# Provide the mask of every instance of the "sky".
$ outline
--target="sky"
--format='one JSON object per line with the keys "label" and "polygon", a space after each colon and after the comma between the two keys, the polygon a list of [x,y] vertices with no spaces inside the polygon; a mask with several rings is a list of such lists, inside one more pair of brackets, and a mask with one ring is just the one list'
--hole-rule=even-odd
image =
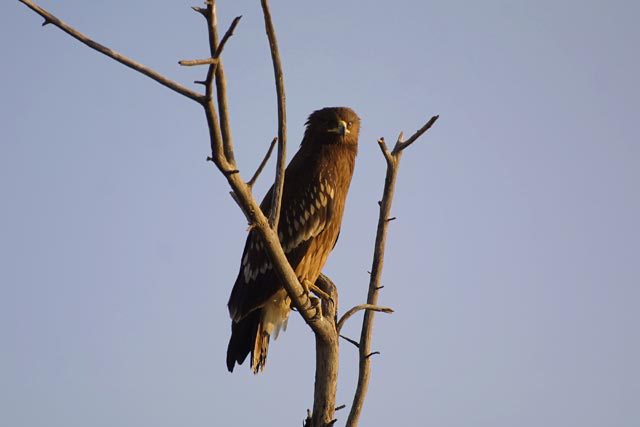
{"label": "sky", "polygon": [[[410,135],[435,113],[441,116],[435,127],[404,154],[393,207],[380,302],[396,312],[375,317],[371,384],[360,425],[419,425],[444,427],[637,426],[640,421],[640,226],[640,130],[640,57],[638,53],[640,3],[631,1],[482,1],[308,2],[271,0],[284,68],[289,122],[289,159],[298,146],[308,113],[326,106],[349,105],[363,118],[359,153],[339,241],[324,270],[339,286],[341,311],[365,301],[385,165],[375,141],[382,136],[392,143],[401,130]],[[226,303],[239,266],[247,226],[218,171],[205,161],[209,147],[205,117],[198,105],[78,43],[53,26],[41,27],[41,19],[18,2],[1,3],[0,49],[3,53],[0,87],[0,425],[14,427],[300,425],[313,399],[314,336],[294,312],[287,331],[271,344],[266,371],[255,377],[245,364],[229,375],[224,364],[230,325]],[[204,68],[181,68],[176,61],[207,56],[205,22],[182,1],[42,1],[41,5],[94,39],[190,87],[205,74]],[[220,24],[224,29],[236,14],[244,17],[224,52],[236,155],[241,173],[248,180],[277,131],[274,83],[259,1],[219,1]],[[341,346],[338,403],[350,405],[357,378],[357,350],[345,341]],[[254,189],[261,198],[273,178],[273,161]],[[344,335],[357,338],[361,315],[346,324]],[[347,409],[337,412],[338,426],[345,424]]]}

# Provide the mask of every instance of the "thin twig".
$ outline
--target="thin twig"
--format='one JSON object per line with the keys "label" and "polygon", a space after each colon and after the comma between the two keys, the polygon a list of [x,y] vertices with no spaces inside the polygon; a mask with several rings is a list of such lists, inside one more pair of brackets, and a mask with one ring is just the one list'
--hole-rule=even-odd
{"label": "thin twig", "polygon": [[[227,97],[226,84],[226,79],[222,60],[220,60],[216,66],[212,70],[215,74],[215,80],[218,109],[220,120],[220,126],[224,155],[227,161],[231,164],[235,164],[234,154]],[[217,16],[215,0],[207,0],[207,12],[206,17],[208,22],[210,49],[211,56],[218,59],[227,41],[232,34],[241,17],[239,16],[234,19],[223,37],[222,42],[219,43],[217,27]]]}
{"label": "thin twig", "polygon": [[359,311],[364,310],[370,310],[378,312],[389,313],[393,313],[393,309],[387,307],[383,307],[370,304],[359,304],[361,305],[354,306],[343,315],[338,322],[336,328],[339,334],[345,322],[352,316]]}
{"label": "thin twig", "polygon": [[[223,64],[220,60],[210,64],[204,84],[206,89],[206,102],[204,106],[208,124],[211,144],[212,160],[221,171],[227,169],[228,158],[225,154],[225,144],[221,129],[221,125],[217,110],[213,100],[214,90],[214,80],[217,68]],[[208,37],[211,57],[214,58],[217,51],[217,23],[215,18],[214,3],[207,1],[207,8],[193,9],[203,14],[207,21]]]}
{"label": "thin twig", "polygon": [[45,23],[49,23],[54,25],[81,42],[93,49],[113,59],[130,68],[143,74],[164,86],[174,91],[199,103],[203,103],[204,99],[203,95],[185,87],[184,86],[133,60],[93,40],[84,34],[78,31],[30,0],[18,0],[45,19]]}
{"label": "thin twig", "polygon": [[225,33],[222,38],[216,49],[215,53],[214,58],[219,58],[226,44],[229,39],[234,33],[235,28],[239,23],[243,15],[241,15],[234,18],[234,19]]}
{"label": "thin twig", "polygon": [[183,66],[189,66],[206,65],[210,65],[218,62],[218,58],[204,58],[206,59],[185,60],[180,60],[178,63]]}
{"label": "thin twig", "polygon": [[277,141],[277,136],[271,142],[269,148],[260,164],[251,179],[247,183],[248,186],[252,188],[260,174],[264,168],[270,157],[272,153],[274,147]]}
{"label": "thin twig", "polygon": [[350,338],[343,335],[339,335],[339,336],[355,346],[357,348],[361,347],[360,346],[360,344],[356,341]]}
{"label": "thin twig", "polygon": [[434,123],[438,120],[439,116],[437,115],[431,118],[426,124],[417,131],[406,141],[402,141],[402,136],[399,137],[397,142],[393,150],[392,154],[396,154],[405,149],[414,142],[429,129],[431,128]]}
{"label": "thin twig", "polygon": [[[399,164],[403,150],[416,140],[430,128],[439,117],[434,115],[428,122],[406,141],[402,141],[402,132],[399,136],[393,151],[389,151],[383,138],[378,139],[378,144],[387,163],[387,168],[382,199],[379,203],[379,215],[373,259],[367,299],[368,304],[377,305],[378,294],[381,287],[380,283],[384,260],[385,247],[391,207],[392,203]],[[367,310],[364,315],[359,346],[359,372],[357,386],[349,416],[346,423],[346,427],[354,427],[358,424],[368,387],[370,371],[370,356],[377,353],[371,351],[371,342],[374,316],[375,312],[371,310]]]}
{"label": "thin twig", "polygon": [[201,7],[197,6],[192,6],[191,8],[196,12],[200,14],[204,17],[206,18],[207,17],[206,12],[207,11],[206,8]]}
{"label": "thin twig", "polygon": [[274,72],[277,96],[278,122],[278,153],[276,171],[276,175],[272,197],[272,206],[269,218],[269,222],[272,228],[277,229],[280,215],[282,194],[284,185],[284,175],[286,159],[286,100],[284,86],[284,80],[281,62],[274,28],[268,3],[268,0],[261,0],[265,24],[265,29],[268,37]]}

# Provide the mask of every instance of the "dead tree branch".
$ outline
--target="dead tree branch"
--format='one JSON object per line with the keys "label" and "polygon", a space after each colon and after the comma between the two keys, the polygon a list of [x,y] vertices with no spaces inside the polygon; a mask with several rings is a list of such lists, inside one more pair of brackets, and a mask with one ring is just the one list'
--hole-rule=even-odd
{"label": "dead tree branch", "polygon": [[[425,133],[437,120],[439,116],[434,116],[428,122],[406,141],[402,141],[402,132],[398,138],[393,151],[389,151],[383,138],[378,141],[381,150],[387,164],[387,169],[382,199],[379,203],[379,215],[372,266],[367,299],[367,304],[377,305],[378,296],[383,266],[387,232],[398,170],[403,150]],[[358,424],[368,387],[370,372],[370,356],[377,353],[371,351],[371,341],[375,311],[367,310],[364,315],[359,346],[359,372],[357,386],[346,427],[354,427]]]}
{"label": "dead tree branch", "polygon": [[191,66],[206,65],[210,65],[215,63],[219,63],[217,58],[204,58],[206,59],[186,60],[180,60],[178,63],[183,66]]}
{"label": "dead tree branch", "polygon": [[269,221],[272,228],[276,229],[279,222],[282,194],[284,186],[284,177],[286,162],[286,102],[283,73],[276,36],[269,7],[268,0],[261,0],[261,4],[263,12],[265,24],[265,28],[269,42],[274,72],[277,96],[278,122],[278,152],[275,181]]}
{"label": "dead tree branch", "polygon": [[354,306],[343,315],[338,322],[336,327],[338,333],[339,333],[347,320],[352,316],[359,311],[364,310],[370,310],[378,312],[389,313],[393,313],[393,309],[386,307],[382,307],[370,304],[359,304],[361,305]]}
{"label": "dead tree branch", "polygon": [[45,19],[45,23],[49,23],[54,25],[71,36],[93,49],[113,59],[118,62],[143,74],[170,89],[197,102],[202,103],[204,96],[201,94],[189,89],[178,83],[143,65],[93,40],[84,34],[76,30],[43,8],[29,0],[18,0]]}
{"label": "dead tree branch", "polygon": [[[210,100],[214,92],[210,86],[215,81],[218,106],[220,117],[219,125],[225,159],[231,164],[235,164],[229,115],[226,87],[226,78],[222,61],[220,61],[216,64],[212,64],[209,70],[206,81],[209,82],[209,88],[207,96]],[[201,14],[205,17],[207,24],[210,52],[211,58],[219,58],[226,43],[233,33],[242,16],[235,17],[220,43],[218,36],[216,7],[215,0],[206,0],[206,8],[194,7],[193,9]]]}
{"label": "dead tree branch", "polygon": [[260,164],[251,179],[247,183],[248,186],[252,188],[264,168],[270,157],[277,141],[277,136],[271,142],[269,148]]}
{"label": "dead tree branch", "polygon": [[343,335],[339,335],[341,339],[342,338],[345,339],[345,340],[353,345],[357,348],[359,348],[360,344],[356,341],[350,338]]}

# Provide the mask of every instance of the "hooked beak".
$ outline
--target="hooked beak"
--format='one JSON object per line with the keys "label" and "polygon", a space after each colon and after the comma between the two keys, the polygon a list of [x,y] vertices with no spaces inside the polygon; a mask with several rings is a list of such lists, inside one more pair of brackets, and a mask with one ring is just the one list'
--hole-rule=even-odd
{"label": "hooked beak", "polygon": [[345,135],[350,133],[350,129],[349,131],[346,121],[342,120],[338,121],[338,126],[335,128],[327,130],[332,133],[336,133],[342,136],[346,136]]}

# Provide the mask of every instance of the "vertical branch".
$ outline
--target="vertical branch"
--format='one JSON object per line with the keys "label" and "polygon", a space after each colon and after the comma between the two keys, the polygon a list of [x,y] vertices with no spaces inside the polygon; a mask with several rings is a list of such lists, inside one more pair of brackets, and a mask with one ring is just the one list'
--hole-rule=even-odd
{"label": "vertical branch", "polygon": [[322,313],[325,320],[330,323],[330,334],[315,334],[316,348],[316,363],[314,389],[314,403],[310,421],[305,421],[305,426],[316,427],[333,426],[336,403],[336,396],[339,365],[339,338],[336,327],[336,316],[338,305],[338,294],[336,286],[326,275],[320,274],[315,284],[331,298],[322,301]]}
{"label": "vertical branch", "polygon": [[[211,157],[209,158],[221,171],[226,169],[226,156],[224,156],[223,141],[217,111],[213,100],[214,90],[214,79],[216,70],[220,61],[210,63],[205,81],[206,95],[206,99],[203,105],[205,110],[209,130],[211,150]],[[204,16],[207,21],[208,36],[210,49],[212,58],[214,57],[217,49],[217,43],[213,36],[216,31],[217,24],[215,18],[214,6],[213,2],[206,2],[207,6],[205,9],[197,8],[193,8]]]}
{"label": "vertical branch", "polygon": [[[399,160],[394,158],[386,147],[385,141],[381,138],[378,142],[387,162],[387,167],[383,197],[379,205],[379,215],[371,273],[367,300],[367,304],[377,305],[381,275],[384,262],[384,256],[388,224],[386,220],[389,216],[396,182]],[[345,426],[352,427],[357,426],[368,388],[371,358],[367,356],[371,353],[371,338],[373,326],[374,312],[367,310],[364,314],[364,318],[361,333],[359,351],[359,371],[356,391],[347,422]]]}
{"label": "vertical branch", "polygon": [[282,194],[284,185],[284,175],[286,159],[286,103],[283,72],[274,28],[268,3],[268,0],[261,0],[261,4],[263,12],[266,30],[269,42],[275,78],[277,97],[278,121],[278,153],[276,169],[276,177],[274,185],[272,204],[269,220],[270,225],[273,229],[277,230],[280,215]]}
{"label": "vertical branch", "polygon": [[[224,152],[225,157],[230,165],[235,165],[233,146],[230,124],[226,87],[226,79],[222,60],[219,60],[216,67],[212,67],[215,71],[215,79],[218,108],[220,119],[220,126]],[[210,49],[212,58],[216,58],[220,56],[219,41],[217,26],[217,16],[215,0],[208,0],[207,5],[210,20],[209,29]],[[230,29],[231,31],[239,19],[237,17]]]}
{"label": "vertical branch", "polygon": [[[367,304],[377,305],[384,259],[387,231],[399,165],[403,150],[416,140],[430,128],[439,117],[434,116],[406,142],[402,140],[402,132],[399,137],[392,152],[388,149],[383,138],[377,141],[387,164],[387,168],[382,199],[379,203],[379,215],[373,260],[367,300]],[[371,341],[375,311],[367,310],[364,315],[359,346],[359,370],[358,381],[350,413],[346,423],[346,427],[354,427],[358,425],[359,420],[368,388],[370,374],[371,354]]]}
{"label": "vertical branch", "polygon": [[[206,92],[204,104],[210,135],[212,154],[210,158],[223,173],[229,173],[235,171],[235,164],[227,104],[226,87],[222,62],[220,56],[226,42],[231,36],[241,17],[236,16],[220,43],[218,39],[217,22],[215,0],[208,0],[205,8],[193,8],[204,16],[207,22],[208,36],[211,58],[207,61],[193,61],[210,64],[205,82]],[[217,111],[214,100],[214,91],[218,102]],[[218,116],[218,109],[221,114]]]}

